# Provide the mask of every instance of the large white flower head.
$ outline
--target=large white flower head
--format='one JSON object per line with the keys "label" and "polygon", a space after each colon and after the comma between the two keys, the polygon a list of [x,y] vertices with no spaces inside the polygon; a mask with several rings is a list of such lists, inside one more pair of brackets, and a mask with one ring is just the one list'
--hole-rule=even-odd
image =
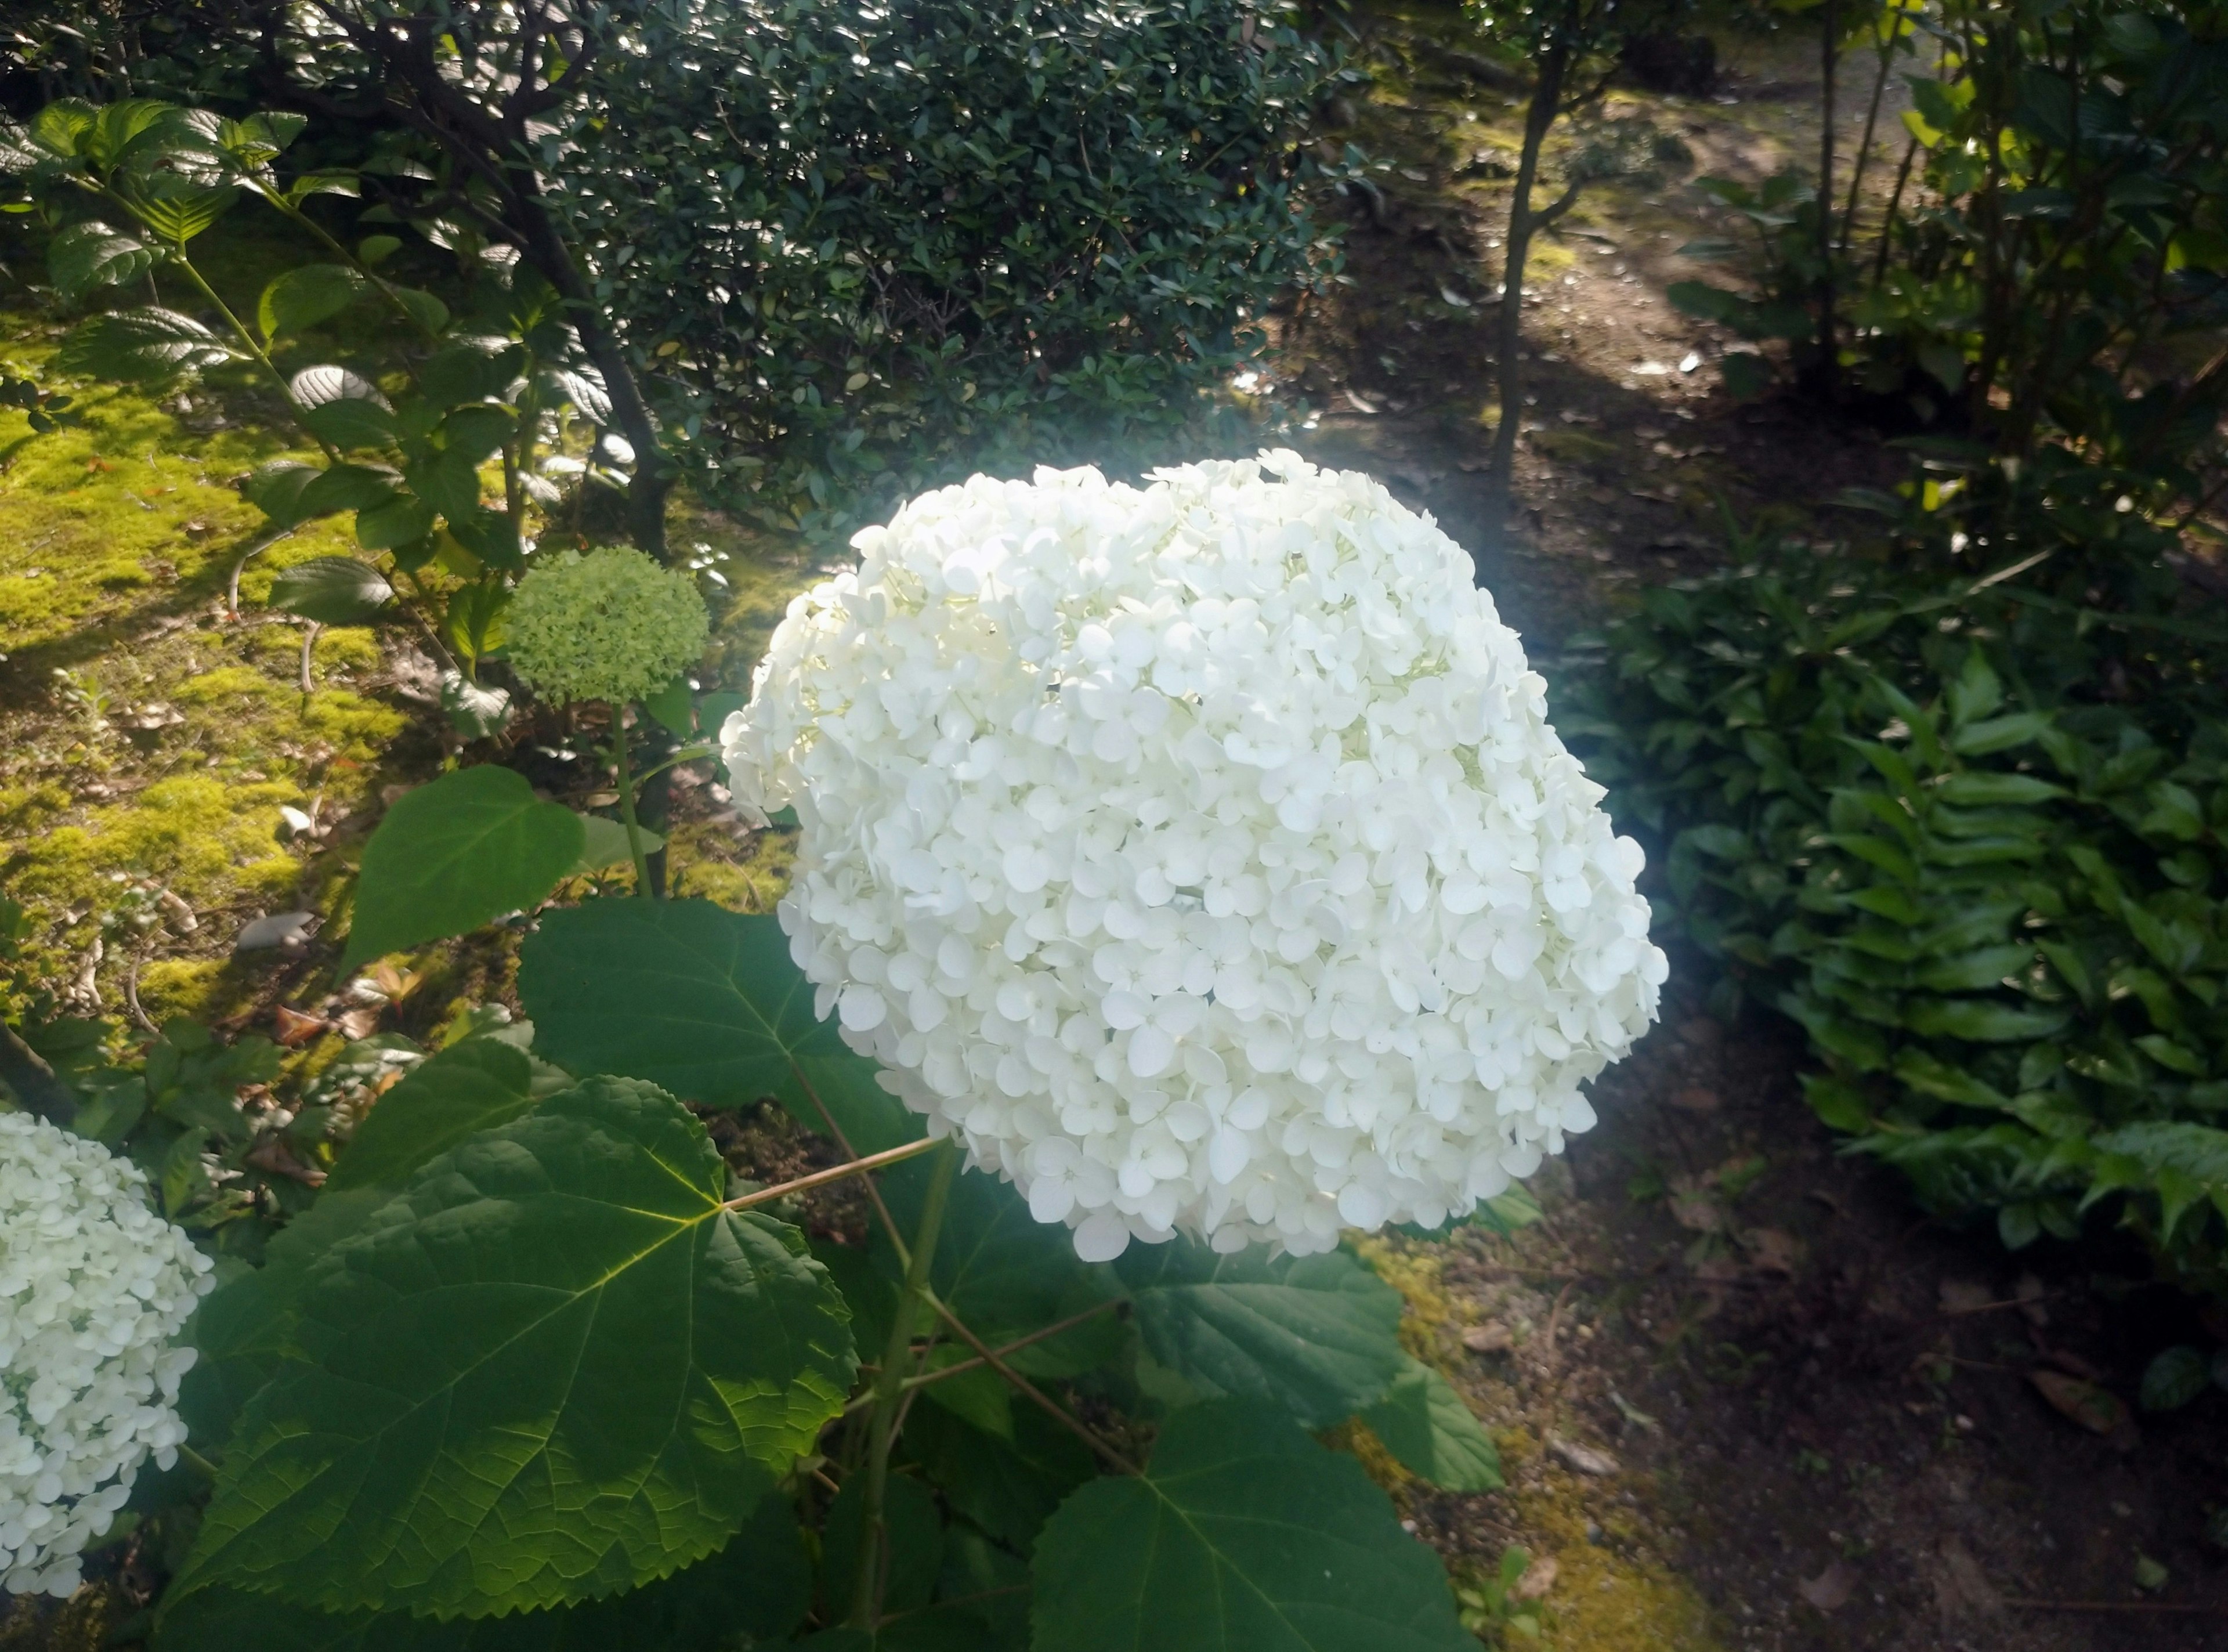
{"label": "large white flower head", "polygon": [[802,825],[795,885],[779,909],[796,957],[854,1047],[885,1063],[906,1103],[1021,1188],[1040,1220],[1069,1222],[1087,1259],[1191,1230],[1225,1252],[1266,1240],[1300,1254],[1332,1248],[1341,1226],[1440,1222],[1503,1190],[1596,1118],[1580,1088],[1651,1023],[1667,967],[1634,886],[1642,852],[1613,832],[1591,783],[1546,722],[1544,688],[1457,545],[1363,475],[1321,471],[1282,451],[1159,471],[1142,491],[1081,470],[932,491],[853,539],[861,564],[793,601],[723,742],[737,798],[763,809],[794,803]]}
{"label": "large white flower head", "polygon": [[147,1457],[169,1468],[186,1435],[173,1403],[195,1352],[170,1342],[211,1283],[211,1261],[147,1205],[144,1173],[99,1146],[23,1113],[0,1113],[0,1589],[67,1596],[79,1584],[80,1551],[111,1527]]}

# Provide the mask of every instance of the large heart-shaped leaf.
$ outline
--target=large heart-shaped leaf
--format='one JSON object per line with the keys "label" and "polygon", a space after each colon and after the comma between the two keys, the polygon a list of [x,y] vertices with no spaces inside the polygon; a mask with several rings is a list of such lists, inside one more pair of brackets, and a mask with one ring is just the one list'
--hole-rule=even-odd
{"label": "large heart-shaped leaf", "polygon": [[400,1186],[416,1169],[481,1130],[503,1125],[535,1104],[533,1063],[522,1049],[483,1036],[462,1041],[421,1063],[385,1093],[357,1128],[324,1186],[327,1194],[375,1185]]}
{"label": "large heart-shaped leaf", "polygon": [[57,353],[56,365],[62,373],[130,383],[157,383],[230,360],[231,353],[208,329],[191,317],[170,310],[150,306],[93,317],[69,333]]}
{"label": "large heart-shaped leaf", "polygon": [[272,582],[271,605],[323,624],[351,626],[372,624],[393,599],[393,589],[375,568],[351,556],[323,556],[293,564],[280,571]]}
{"label": "large heart-shaped leaf", "polygon": [[1341,1251],[1303,1258],[1267,1258],[1259,1247],[1222,1257],[1186,1239],[1156,1246],[1131,1246],[1115,1265],[1134,1296],[1139,1328],[1149,1353],[1209,1398],[1232,1397],[1267,1402],[1307,1428],[1328,1426],[1380,1401],[1409,1363],[1398,1341],[1399,1295],[1358,1260]]}
{"label": "large heart-shaped leaf", "polygon": [[813,1096],[829,1109],[855,1149],[870,1153],[919,1137],[920,1123],[875,1082],[878,1067],[842,1044],[834,1023],[814,1016],[814,989],[791,958],[788,942],[774,917],[733,914],[706,901],[609,900],[548,914],[522,947],[518,989],[548,1058],[572,1071],[611,1073],[643,1078],[699,1102],[738,1106],[775,1096],[808,1128],[825,1128]]}
{"label": "large heart-shaped leaf", "polygon": [[1467,1404],[1439,1373],[1412,1359],[1381,1401],[1360,1413],[1361,1419],[1404,1466],[1440,1489],[1459,1492],[1496,1490],[1503,1485],[1496,1446]]}
{"label": "large heart-shaped leaf", "polygon": [[755,1213],[724,1209],[725,1167],[698,1121],[669,1095],[633,1080],[597,1079],[424,1166],[363,1229],[314,1263],[294,1335],[302,1353],[241,1413],[196,1545],[173,1590],[240,1587],[336,1611],[405,1608],[437,1616],[482,1616],[561,1605],[639,1586],[717,1550],[842,1405],[856,1366],[842,1299],[795,1230]]}
{"label": "large heart-shaped leaf", "polygon": [[154,1652],[723,1652],[742,1636],[781,1636],[797,1623],[810,1605],[811,1567],[793,1512],[784,1497],[765,1496],[740,1533],[720,1553],[643,1589],[567,1608],[443,1622],[398,1610],[381,1613],[330,1613],[246,1591],[213,1588],[195,1591],[165,1606],[157,1623]]}
{"label": "large heart-shaped leaf", "polygon": [[1477,1641],[1461,1627],[1438,1558],[1401,1532],[1390,1502],[1352,1457],[1324,1451],[1289,1420],[1255,1403],[1226,1402],[1183,1409],[1169,1418],[1143,1476],[1099,1478],[1068,1497],[1036,1542],[1032,1609],[1034,1652],[1476,1652]]}
{"label": "large heart-shaped leaf", "polygon": [[500,915],[532,906],[545,898],[578,861],[585,847],[584,831],[573,810],[537,798],[523,777],[497,765],[481,765],[445,775],[405,795],[391,807],[364,848],[344,968],[426,941],[464,933]]}

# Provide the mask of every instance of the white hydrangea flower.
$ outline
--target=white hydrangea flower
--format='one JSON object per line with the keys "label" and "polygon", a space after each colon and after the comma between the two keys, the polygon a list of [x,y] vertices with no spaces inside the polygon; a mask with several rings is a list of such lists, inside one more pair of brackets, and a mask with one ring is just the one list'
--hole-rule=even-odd
{"label": "white hydrangea flower", "polygon": [[1370,480],[1277,453],[1159,471],[1143,491],[1081,470],[936,490],[853,540],[862,563],[793,602],[723,740],[737,799],[763,810],[794,803],[803,827],[794,887],[778,910],[796,956],[852,1047],[884,1062],[905,1101],[1021,1188],[1040,1220],[1069,1223],[1086,1259],[1190,1230],[1226,1252],[1264,1240],[1300,1254],[1333,1247],[1341,1227],[1440,1222],[1501,1191],[1596,1120],[1581,1089],[1653,1021],[1667,965],[1634,884],[1643,855],[1597,808],[1601,795],[1546,722],[1544,689],[1459,547]]}
{"label": "white hydrangea flower", "polygon": [[195,1352],[170,1342],[212,1282],[210,1260],[146,1204],[144,1174],[99,1145],[23,1113],[0,1113],[0,1590],[68,1596],[79,1585],[81,1550],[108,1530],[149,1455],[168,1469],[186,1436],[173,1402]]}

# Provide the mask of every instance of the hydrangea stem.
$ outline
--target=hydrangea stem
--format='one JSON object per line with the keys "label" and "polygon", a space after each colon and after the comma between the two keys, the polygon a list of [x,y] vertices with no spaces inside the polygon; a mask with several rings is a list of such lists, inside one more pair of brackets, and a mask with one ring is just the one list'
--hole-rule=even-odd
{"label": "hydrangea stem", "polygon": [[904,1288],[895,1307],[886,1352],[875,1381],[859,1543],[858,1570],[849,1619],[851,1625],[871,1631],[877,1618],[881,1552],[884,1546],[883,1516],[890,1454],[905,1387],[914,1326],[921,1309],[930,1302],[929,1273],[957,1164],[957,1153],[947,1140],[934,1152],[931,1180],[910,1251]]}
{"label": "hydrangea stem", "polygon": [[657,894],[651,882],[637,810],[624,703],[611,702],[611,708],[613,759],[621,811],[637,879],[637,895],[650,900]]}

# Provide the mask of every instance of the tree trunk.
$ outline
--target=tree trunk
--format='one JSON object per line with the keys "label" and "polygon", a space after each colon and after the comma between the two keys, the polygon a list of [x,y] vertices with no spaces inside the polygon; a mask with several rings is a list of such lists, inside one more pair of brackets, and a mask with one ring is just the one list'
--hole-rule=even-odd
{"label": "tree trunk", "polygon": [[1488,537],[1497,547],[1505,533],[1507,517],[1513,506],[1513,460],[1522,414],[1522,375],[1520,370],[1524,275],[1530,241],[1536,231],[1568,207],[1571,193],[1546,214],[1534,215],[1531,204],[1544,140],[1557,115],[1571,52],[1570,19],[1555,29],[1541,58],[1527,115],[1507,231],[1496,364],[1501,413],[1490,462]]}

